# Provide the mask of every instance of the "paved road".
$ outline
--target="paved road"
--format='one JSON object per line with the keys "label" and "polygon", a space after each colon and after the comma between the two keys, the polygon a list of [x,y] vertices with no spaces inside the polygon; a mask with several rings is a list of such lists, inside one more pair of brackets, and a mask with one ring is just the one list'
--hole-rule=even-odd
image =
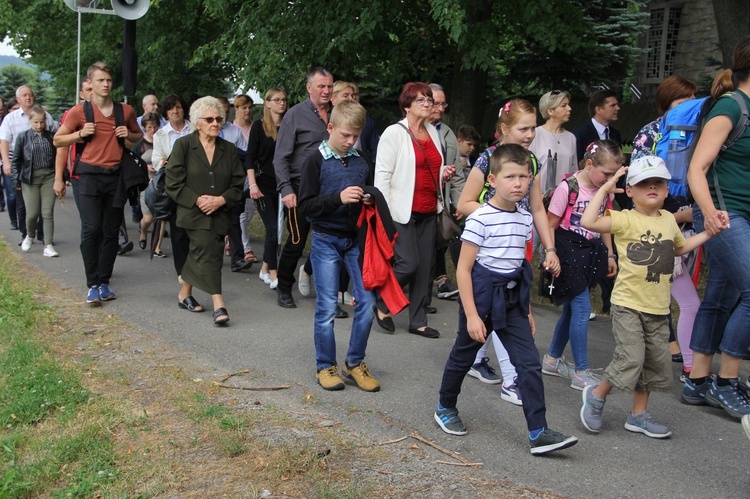
{"label": "paved road", "polygon": [[[231,316],[231,327],[215,329],[209,313],[191,314],[176,307],[177,286],[171,258],[150,260],[139,248],[118,260],[111,286],[119,298],[104,305],[108,310],[215,365],[218,373],[250,368],[267,382],[302,384],[319,399],[314,409],[385,440],[402,436],[413,429],[476,462],[485,462],[484,469],[496,478],[576,497],[750,497],[750,445],[739,424],[716,409],[687,407],[678,402],[681,384],[676,381],[671,393],[653,395],[652,409],[661,421],[669,424],[675,436],[660,442],[622,429],[629,407],[627,396],[614,394],[607,403],[603,431],[597,435],[588,434],[579,421],[580,393],[569,388],[563,379],[545,377],[548,417],[552,427],[579,436],[580,444],[567,451],[548,457],[530,457],[526,442],[527,434],[521,409],[500,400],[498,386],[489,386],[468,377],[458,404],[470,434],[452,438],[439,430],[432,419],[444,362],[452,345],[457,319],[456,302],[434,300],[439,310],[429,323],[443,333],[439,339],[431,340],[407,334],[405,317],[396,317],[397,334],[390,336],[373,327],[368,349],[368,366],[384,387],[380,393],[369,394],[348,386],[344,392],[325,392],[314,384],[314,350],[312,340],[314,299],[300,299],[296,311],[278,308],[274,294],[257,278],[257,264],[251,273],[230,273],[226,263],[223,276],[226,302]],[[79,221],[70,192],[64,206],[57,205],[56,247],[61,256],[56,259],[43,258],[38,243],[23,257],[65,286],[79,291],[83,307],[86,288],[78,245]],[[589,324],[590,365],[603,368],[611,357],[613,346],[608,318],[600,318]],[[554,307],[536,307],[535,311],[540,349],[547,348],[558,312]],[[19,252],[19,233],[10,231],[6,213],[0,214],[0,236]],[[337,321],[337,336],[342,349],[347,344],[349,320]],[[299,393],[269,395],[281,403],[302,405]],[[210,298],[196,291],[198,301],[210,306]],[[746,378],[750,369],[746,364],[741,374]],[[255,243],[256,252],[263,251],[260,242]],[[129,223],[132,235],[137,234],[134,224]],[[679,373],[678,364],[674,365],[675,380]],[[168,241],[163,249],[171,255]]]}

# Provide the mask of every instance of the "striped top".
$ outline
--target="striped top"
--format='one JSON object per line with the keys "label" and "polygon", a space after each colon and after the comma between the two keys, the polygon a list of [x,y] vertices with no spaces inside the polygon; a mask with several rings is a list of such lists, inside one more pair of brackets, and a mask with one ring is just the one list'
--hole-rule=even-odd
{"label": "striped top", "polygon": [[55,151],[53,151],[53,146],[44,136],[33,132],[31,140],[32,144],[32,170],[37,170],[54,168]]}
{"label": "striped top", "polygon": [[529,212],[518,208],[512,212],[503,210],[486,203],[467,218],[461,239],[480,247],[475,260],[493,272],[504,274],[512,272],[523,264],[526,242],[531,239],[532,216]]}

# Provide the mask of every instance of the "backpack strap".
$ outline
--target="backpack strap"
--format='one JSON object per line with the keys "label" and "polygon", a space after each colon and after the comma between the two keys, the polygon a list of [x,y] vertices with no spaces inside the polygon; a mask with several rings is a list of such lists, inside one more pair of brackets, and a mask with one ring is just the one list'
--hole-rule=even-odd
{"label": "backpack strap", "polygon": [[[87,136],[83,138],[83,142],[76,145],[76,155],[72,170],[70,175],[75,175],[75,170],[81,158],[85,148],[88,143],[92,140],[91,136]],[[86,123],[95,123],[93,107],[90,101],[83,101],[83,111]]]}
{"label": "backpack strap", "polygon": [[[116,128],[120,126],[124,125],[124,113],[123,108],[121,103],[114,101],[113,111],[115,122],[115,126]],[[121,147],[124,147],[125,143],[124,138],[118,136],[118,141]]]}
{"label": "backpack strap", "polygon": [[750,123],[750,116],[747,105],[744,98],[738,92],[729,92],[721,97],[728,97],[732,99],[739,105],[741,113],[740,118],[728,136],[721,148],[719,153],[712,163],[714,186],[721,211],[726,211],[726,205],[719,185],[719,181],[716,167],[719,155],[731,147],[739,138],[743,136]]}

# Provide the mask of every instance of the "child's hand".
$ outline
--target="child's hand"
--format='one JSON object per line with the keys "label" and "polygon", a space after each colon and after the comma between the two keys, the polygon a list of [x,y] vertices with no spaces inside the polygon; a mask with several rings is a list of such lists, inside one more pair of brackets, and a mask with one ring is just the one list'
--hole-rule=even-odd
{"label": "child's hand", "polygon": [[472,317],[467,317],[467,329],[469,334],[472,339],[476,341],[481,343],[485,343],[486,338],[487,334],[485,325],[483,321],[477,316]]}
{"label": "child's hand", "polygon": [[363,198],[364,192],[362,188],[358,186],[350,186],[340,192],[340,198],[343,204],[357,203]]}
{"label": "child's hand", "polygon": [[729,227],[729,217],[727,211],[717,211],[712,214],[705,217],[704,226],[705,231],[712,237],[715,236],[724,230]]}
{"label": "child's hand", "polygon": [[608,194],[622,193],[625,191],[621,188],[617,188],[617,183],[619,179],[627,173],[628,168],[627,166],[623,166],[601,187],[605,189]]}
{"label": "child's hand", "polygon": [[543,267],[555,277],[559,277],[561,270],[559,259],[555,251],[551,251],[546,253],[544,262]]}
{"label": "child's hand", "polygon": [[618,266],[615,259],[611,258],[608,258],[608,268],[607,277],[611,277],[615,276],[618,270]]}

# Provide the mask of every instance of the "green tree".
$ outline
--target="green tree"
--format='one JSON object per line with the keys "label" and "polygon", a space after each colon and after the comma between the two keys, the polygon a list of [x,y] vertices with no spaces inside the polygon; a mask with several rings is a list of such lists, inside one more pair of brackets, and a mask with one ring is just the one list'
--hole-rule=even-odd
{"label": "green tree", "polygon": [[724,67],[731,67],[733,50],[736,43],[750,34],[750,3],[746,0],[712,0],[717,25],[717,29]]}
{"label": "green tree", "polygon": [[32,68],[11,64],[0,68],[0,95],[6,100],[14,96],[18,87],[25,85],[31,87],[35,92],[37,103],[41,104],[45,104],[46,85],[42,82],[39,72]]}
{"label": "green tree", "polygon": [[[213,2],[206,0],[152,0],[148,14],[137,21],[138,79],[137,94],[132,102],[140,103],[143,94],[154,93],[161,97],[173,92],[189,97],[192,93],[220,95],[230,91],[226,79],[229,73],[211,61],[192,63],[193,52],[197,47],[211,44],[224,24],[224,20],[206,12],[205,4]],[[52,75],[52,83],[58,95],[73,100],[77,93],[76,85],[77,15],[60,0],[37,0],[33,2],[0,2],[0,38],[4,34],[10,37],[16,50],[31,63]],[[91,63],[100,60],[109,63],[114,68],[115,90],[112,96],[122,99],[121,72],[121,49],[125,22],[117,16],[85,13],[82,17],[81,52],[82,74]]]}

